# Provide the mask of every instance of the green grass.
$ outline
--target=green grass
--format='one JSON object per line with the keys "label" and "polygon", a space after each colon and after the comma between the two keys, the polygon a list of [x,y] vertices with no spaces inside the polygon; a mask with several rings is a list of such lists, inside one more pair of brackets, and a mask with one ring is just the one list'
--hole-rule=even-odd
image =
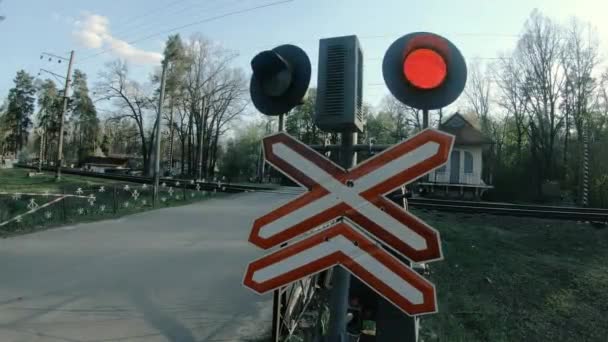
{"label": "green grass", "polygon": [[440,231],[445,260],[431,264],[431,281],[436,284],[439,304],[439,313],[422,318],[422,335],[426,341],[607,341],[608,329],[608,229],[597,229],[590,225],[573,222],[496,216],[447,214],[434,212],[416,212],[420,217]]}
{"label": "green grass", "polygon": [[[117,183],[116,181],[70,175],[62,175],[62,182],[55,182],[53,174],[38,175],[34,177],[27,177],[28,171],[19,169],[0,170],[0,192],[6,192],[10,194],[0,194],[0,224],[9,220],[7,224],[0,226],[0,237],[4,237],[32,232],[51,227],[69,224],[94,221],[113,218],[153,209],[152,188],[140,184],[126,183]],[[187,189],[183,187],[179,188],[161,187],[159,191],[159,198],[158,207],[167,207],[186,204],[222,195],[213,193]],[[39,207],[54,200],[58,197],[43,195],[47,191],[51,194],[63,194],[78,195],[82,197],[68,197],[30,214],[25,215],[29,210],[28,206],[32,198]],[[11,194],[17,193],[31,193],[16,199]],[[91,203],[87,198],[92,195],[96,199]],[[17,221],[12,219],[21,214],[21,220]],[[82,191],[81,195],[77,193],[78,189]],[[102,186],[105,191],[99,191]]]}
{"label": "green grass", "polygon": [[62,180],[56,183],[54,173],[45,173],[32,177],[28,177],[28,173],[34,170],[16,169],[0,169],[0,192],[21,192],[44,193],[45,191],[54,192],[61,192],[62,188],[81,187],[88,187],[98,185],[103,185],[115,183],[115,181],[97,178],[83,177],[79,176],[62,174]]}

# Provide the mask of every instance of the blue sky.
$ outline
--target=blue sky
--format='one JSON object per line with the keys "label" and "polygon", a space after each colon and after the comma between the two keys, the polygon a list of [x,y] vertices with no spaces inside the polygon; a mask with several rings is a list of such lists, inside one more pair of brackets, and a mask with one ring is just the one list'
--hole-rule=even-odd
{"label": "blue sky", "polygon": [[[381,62],[386,48],[401,35],[415,31],[430,31],[443,35],[453,41],[461,50],[471,65],[477,57],[482,62],[489,62],[501,51],[508,51],[513,48],[525,20],[534,8],[564,23],[571,16],[576,16],[597,27],[604,55],[608,51],[605,47],[608,42],[608,22],[604,17],[608,6],[605,0],[512,0],[508,1],[470,0],[457,1],[437,0],[418,1],[396,0],[295,0],[257,10],[226,17],[175,31],[185,37],[197,32],[241,54],[235,63],[249,70],[249,60],[259,51],[286,43],[295,43],[308,52],[315,68],[318,57],[318,39],[327,37],[354,34],[359,36],[365,54],[365,100],[375,106],[387,92],[381,75]],[[41,51],[65,55],[72,49],[76,50],[76,66],[88,74],[93,84],[104,63],[117,58],[119,51],[110,51],[88,59],[104,49],[87,48],[75,36],[75,32],[83,32],[84,18],[94,15],[104,18],[105,28],[115,42],[129,42],[183,25],[239,10],[272,3],[279,0],[109,0],[102,1],[81,0],[4,0],[0,5],[0,14],[8,16],[0,25],[0,40],[3,46],[2,61],[0,65],[0,96],[5,97],[17,70],[24,69],[35,75],[39,68],[46,68],[64,74],[66,65],[39,59]],[[131,61],[132,76],[144,83],[157,64],[148,63],[162,50],[167,33],[147,39],[126,47],[132,55],[138,56]]]}

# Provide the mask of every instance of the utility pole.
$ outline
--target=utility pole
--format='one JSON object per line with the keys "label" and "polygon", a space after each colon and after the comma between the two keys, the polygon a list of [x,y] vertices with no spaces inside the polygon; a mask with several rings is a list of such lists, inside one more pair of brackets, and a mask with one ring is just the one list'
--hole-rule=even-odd
{"label": "utility pole", "polygon": [[583,152],[582,175],[581,204],[584,208],[589,206],[589,147],[589,143],[590,127],[588,123],[583,123]]}
{"label": "utility pole", "polygon": [[70,53],[68,68],[65,85],[64,92],[63,105],[62,110],[60,116],[60,123],[58,149],[56,175],[55,180],[60,182],[61,178],[61,169],[63,161],[63,146],[64,124],[64,118],[68,108],[69,96],[69,89],[71,81],[71,76],[74,58],[74,53],[73,49]]}
{"label": "utility pole", "polygon": [[202,96],[201,103],[200,116],[201,120],[199,136],[200,136],[199,142],[198,161],[198,165],[196,174],[198,179],[202,179],[205,173],[203,169],[204,163],[203,164],[204,150],[204,144],[206,136],[205,135],[206,109],[206,105],[207,101],[205,96]]}
{"label": "utility pole", "polygon": [[170,109],[170,124],[169,122],[170,134],[169,132],[170,137],[169,138],[170,140],[169,145],[170,143],[169,150],[169,167],[172,175],[173,173],[173,159],[174,139],[174,130],[173,123],[174,119],[173,104],[173,100],[171,100]]}
{"label": "utility pole", "polygon": [[43,154],[44,146],[44,137],[45,131],[43,127],[38,127],[36,131],[39,136],[40,140],[39,151],[39,159],[38,172],[41,173],[42,171]]}
{"label": "utility pole", "polygon": [[161,117],[162,107],[164,99],[165,86],[166,80],[166,71],[168,62],[166,59],[162,64],[161,86],[160,91],[159,101],[157,115],[157,120],[155,136],[156,140],[155,142],[154,175],[154,183],[153,187],[154,195],[153,197],[154,205],[156,205],[158,198],[158,194],[160,175],[161,144]]}

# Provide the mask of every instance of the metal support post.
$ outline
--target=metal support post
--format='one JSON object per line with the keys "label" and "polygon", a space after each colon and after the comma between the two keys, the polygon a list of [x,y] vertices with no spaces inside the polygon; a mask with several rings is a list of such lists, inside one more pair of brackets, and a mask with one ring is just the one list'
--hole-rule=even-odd
{"label": "metal support post", "polygon": [[[283,310],[282,309],[283,298],[282,294],[285,290],[280,288],[273,292],[273,310],[272,333],[272,342],[279,342],[281,329],[281,322]],[[280,114],[279,116],[278,131],[280,132],[284,130],[284,114]],[[263,162],[264,164],[263,151],[260,156],[260,162],[263,170]],[[263,171],[260,173],[263,178]]]}
{"label": "metal support post", "polygon": [[429,112],[426,108],[424,111],[423,109],[423,129],[424,129],[428,128],[429,124]]}
{"label": "metal support post", "polygon": [[284,131],[284,118],[285,114],[280,114],[279,117],[278,127],[278,131],[280,132]]}
{"label": "metal support post", "polygon": [[156,140],[155,142],[156,144],[155,148],[154,169],[153,201],[155,205],[158,198],[158,194],[160,175],[161,144],[161,115],[163,102],[164,98],[165,86],[167,64],[165,61],[162,66],[161,84],[157,116],[156,120],[157,120],[155,136]]}
{"label": "metal support post", "polygon": [[[329,342],[347,342],[348,338],[346,330],[347,324],[347,317],[349,305],[350,273],[340,266],[335,266],[332,271],[332,287],[330,297],[330,311]],[[356,164],[356,157],[353,146],[357,139],[357,133],[349,132],[344,132],[341,134],[342,140],[342,147],[340,152],[341,166],[348,170]]]}
{"label": "metal support post", "polygon": [[582,175],[581,204],[584,208],[589,206],[589,125],[584,123],[583,134],[583,152]]}
{"label": "metal support post", "polygon": [[69,97],[69,89],[71,81],[71,77],[72,69],[74,58],[74,51],[71,51],[69,61],[68,68],[64,90],[63,97],[63,104],[62,109],[59,120],[59,137],[57,157],[56,174],[56,181],[61,181],[61,169],[63,161],[63,145],[64,125],[65,115],[67,111],[68,107]]}

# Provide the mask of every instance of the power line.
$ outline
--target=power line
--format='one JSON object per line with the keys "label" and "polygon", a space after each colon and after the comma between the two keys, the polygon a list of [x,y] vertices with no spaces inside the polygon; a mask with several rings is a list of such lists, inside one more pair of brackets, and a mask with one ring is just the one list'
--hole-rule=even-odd
{"label": "power line", "polygon": [[[121,25],[124,27],[120,29],[120,31],[124,31],[126,27],[135,22],[140,20],[140,19],[148,17],[151,15],[159,12],[174,6],[180,3],[187,1],[188,0],[175,0],[165,5],[157,7],[141,15],[137,16],[130,17],[126,17],[123,19],[118,21],[119,25],[119,29]],[[126,25],[122,25],[123,24],[128,24]]]}
{"label": "power line", "polygon": [[[255,11],[260,9],[272,7],[287,3],[295,1],[293,0],[282,0],[266,4],[233,11],[223,14],[214,16],[197,21],[186,24],[166,30],[161,31],[132,41],[126,42],[130,45],[174,32],[180,30],[190,27],[206,23],[231,16],[245,13]],[[111,51],[116,50],[113,48],[109,48],[90,56],[83,58],[82,61],[89,60],[96,57]]]}
{"label": "power line", "polygon": [[[203,6],[193,6],[189,4],[185,8],[180,8],[176,11],[172,12],[162,12],[162,18],[164,19],[182,13],[186,11],[203,10],[210,10],[209,5],[220,0],[211,0],[204,3]],[[157,23],[153,20],[144,22],[141,22],[137,25],[119,31],[114,34],[116,36],[127,36],[132,34],[137,33],[136,31],[142,28],[151,29],[157,27]],[[224,7],[226,7],[222,5],[210,9],[212,10]]]}

